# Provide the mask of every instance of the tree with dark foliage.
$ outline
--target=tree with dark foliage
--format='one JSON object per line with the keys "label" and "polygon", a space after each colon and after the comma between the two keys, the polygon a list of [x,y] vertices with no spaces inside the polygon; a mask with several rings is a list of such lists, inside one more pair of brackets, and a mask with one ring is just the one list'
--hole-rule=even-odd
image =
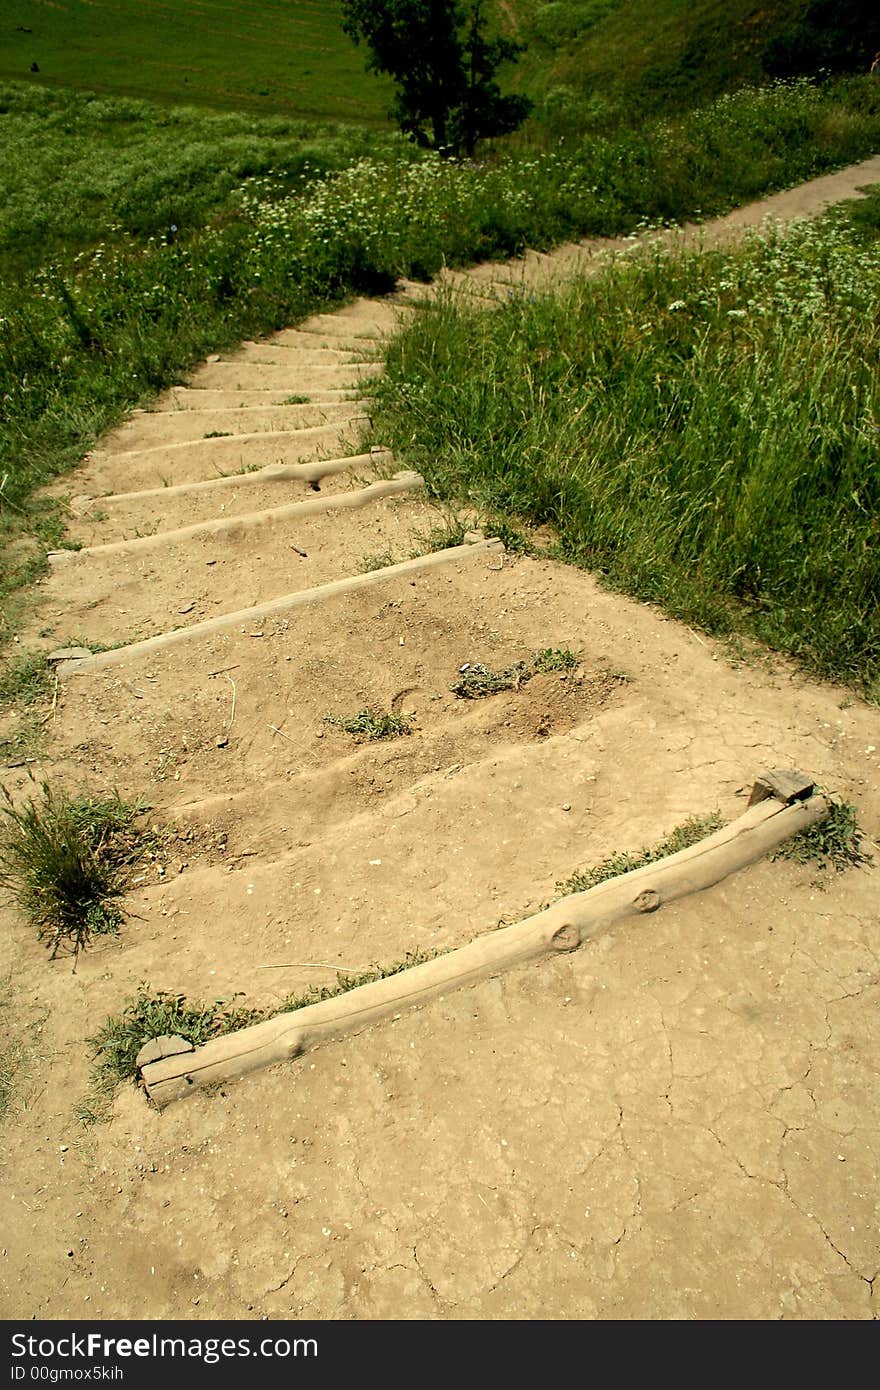
{"label": "tree with dark foliage", "polygon": [[832,72],[865,72],[869,70],[875,51],[880,45],[880,8],[876,0],[809,0],[796,22],[784,29],[765,49],[764,66],[771,75],[785,77],[824,70]]}
{"label": "tree with dark foliage", "polygon": [[497,69],[522,53],[523,45],[507,37],[489,34],[483,0],[342,0],[344,32],[356,43],[363,41],[368,49],[367,68],[391,76],[397,89],[392,114],[401,128],[421,145],[452,154],[472,155],[478,139],[510,133],[522,123],[532,106],[525,96],[502,94],[496,78]]}

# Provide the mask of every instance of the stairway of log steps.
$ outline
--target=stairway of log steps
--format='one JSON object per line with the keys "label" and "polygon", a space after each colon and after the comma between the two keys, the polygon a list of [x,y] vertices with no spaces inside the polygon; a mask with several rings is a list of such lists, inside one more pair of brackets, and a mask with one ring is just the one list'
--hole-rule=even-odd
{"label": "stairway of log steps", "polygon": [[426,534],[437,527],[437,511],[425,500],[423,479],[414,471],[397,469],[391,452],[373,439],[368,383],[380,372],[384,338],[399,327],[406,304],[361,299],[332,314],[320,314],[265,341],[245,343],[231,355],[210,357],[184,386],[172,388],[151,410],[138,411],[89,455],[76,477],[71,529],[78,547],[53,552],[47,593],[49,625],[57,632],[86,633],[88,646],[73,644],[58,673],[117,663],[126,654],[184,642],[207,631],[250,622],[346,591],[378,583],[390,574],[441,564],[471,548],[499,547],[472,532],[466,545],[423,555]]}

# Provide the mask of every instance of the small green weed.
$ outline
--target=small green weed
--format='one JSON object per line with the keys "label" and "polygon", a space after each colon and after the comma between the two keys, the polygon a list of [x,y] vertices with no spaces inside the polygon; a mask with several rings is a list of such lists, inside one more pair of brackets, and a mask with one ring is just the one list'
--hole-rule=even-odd
{"label": "small green weed", "polygon": [[413,730],[412,720],[405,715],[392,712],[384,712],[371,708],[365,708],[355,715],[348,717],[325,715],[323,723],[340,728],[347,733],[362,740],[375,741],[390,739],[411,734]]}
{"label": "small green weed", "polygon": [[360,572],[364,573],[386,568],[398,562],[391,548],[384,551],[365,555],[362,559],[360,565]]}
{"label": "small green weed", "polygon": [[506,690],[513,689],[517,690],[530,678],[532,673],[525,662],[521,661],[501,671],[494,671],[481,662],[463,664],[459,671],[459,678],[451,684],[450,690],[461,699],[479,699]]}
{"label": "small green weed", "polygon": [[520,661],[500,671],[495,671],[480,662],[464,663],[459,671],[459,678],[449,688],[461,699],[474,699],[481,698],[507,690],[518,690],[536,674],[574,670],[579,664],[579,657],[567,647],[543,649],[534,653],[529,661]]}
{"label": "small green weed", "polygon": [[213,430],[205,433],[203,436],[204,439],[209,439],[225,437],[232,437],[232,431],[217,430]]}
{"label": "small green weed", "polygon": [[831,801],[829,814],[825,820],[809,827],[787,841],[773,854],[772,859],[786,859],[801,864],[817,864],[821,870],[832,869],[838,873],[848,868],[870,862],[870,856],[862,853],[861,844],[864,837],[857,823],[855,808],[850,803]]}
{"label": "small green weed", "polygon": [[47,941],[53,959],[62,945],[72,948],[75,959],[96,935],[116,934],[125,917],[120,904],[132,868],[144,854],[145,840],[135,825],[144,808],[126,803],[119,798],[74,797],[43,782],[41,799],[16,808],[5,788],[0,811],[0,888],[14,901],[36,927],[38,939]]}
{"label": "small green weed", "polygon": [[579,666],[579,657],[569,647],[547,648],[534,653],[532,660],[532,668],[535,672],[544,673],[574,670]]}
{"label": "small green weed", "polygon": [[483,529],[487,537],[500,539],[509,554],[533,555],[535,551],[535,545],[524,530],[513,525],[503,518],[498,517],[484,523]]}
{"label": "small green weed", "polygon": [[706,815],[689,818],[655,846],[643,848],[635,852],[618,852],[608,857],[590,869],[575,874],[555,886],[561,896],[587,891],[601,883],[653,863],[690,846],[722,827],[723,821],[718,811]]}
{"label": "small green weed", "polygon": [[415,535],[416,546],[411,553],[412,558],[463,545],[465,535],[472,527],[459,516],[451,515],[442,522],[424,532],[420,532]]}

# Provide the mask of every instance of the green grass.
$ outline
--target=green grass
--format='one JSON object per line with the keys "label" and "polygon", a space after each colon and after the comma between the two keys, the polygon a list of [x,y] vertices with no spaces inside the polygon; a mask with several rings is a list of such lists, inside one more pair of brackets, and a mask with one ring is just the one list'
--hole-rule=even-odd
{"label": "green grass", "polygon": [[166,109],[146,101],[99,97],[88,91],[55,91],[0,81],[0,125],[5,153],[0,172],[0,271],[30,270],[55,257],[65,262],[101,242],[128,236],[147,243],[150,236],[182,241],[218,214],[229,215],[231,196],[245,179],[270,176],[276,193],[290,192],[365,155],[398,147],[394,135],[284,116],[250,117],[239,112],[224,114],[178,107]]}
{"label": "green grass", "polygon": [[50,696],[54,685],[54,677],[44,653],[26,651],[20,653],[10,662],[0,669],[0,711],[13,705],[28,708],[45,700]]}
{"label": "green grass", "polygon": [[706,815],[689,818],[656,845],[633,852],[625,851],[613,854],[587,870],[576,873],[557,885],[557,891],[562,896],[587,891],[606,881],[656,862],[693,845],[721,828],[724,823],[718,811]]}
{"label": "green grass", "polygon": [[811,669],[880,696],[880,325],[880,240],[839,214],[780,233],[768,232],[734,253],[647,254],[553,296],[519,296],[489,315],[450,299],[426,311],[392,348],[387,378],[380,384],[375,426],[400,458],[420,469],[434,494],[556,529],[560,556],[596,570],[609,583],[719,634],[745,633],[795,657]]}
{"label": "green grass", "polygon": [[54,957],[63,945],[77,955],[97,936],[117,933],[124,918],[121,902],[133,867],[145,853],[146,841],[136,824],[144,808],[126,803],[117,796],[100,798],[71,795],[44,782],[41,798],[16,806],[4,789],[0,812],[0,888],[27,917]]}
{"label": "green grass", "polygon": [[[7,6],[0,35],[0,77],[56,87],[92,90],[102,94],[255,113],[268,113],[377,124],[384,122],[389,99],[389,85],[365,74],[363,57],[341,33],[340,7],[336,0],[210,0],[172,5],[158,0],[18,0],[12,8]],[[29,71],[36,61],[39,74]]]}
{"label": "green grass", "polygon": [[642,119],[647,111],[685,109],[748,83],[758,83],[770,76],[814,75],[821,71],[865,73],[880,43],[880,16],[862,0],[778,0],[772,5],[759,5],[750,0],[581,0],[513,0],[509,7],[529,48],[520,78],[538,102],[537,121],[565,136],[587,124],[605,130],[610,123]]}
{"label": "green grass", "polygon": [[872,861],[861,849],[864,836],[857,823],[855,807],[850,803],[831,800],[827,818],[800,832],[782,845],[773,856],[774,859],[787,859],[800,864],[815,864],[822,870],[832,870],[839,873],[848,868],[866,864]]}

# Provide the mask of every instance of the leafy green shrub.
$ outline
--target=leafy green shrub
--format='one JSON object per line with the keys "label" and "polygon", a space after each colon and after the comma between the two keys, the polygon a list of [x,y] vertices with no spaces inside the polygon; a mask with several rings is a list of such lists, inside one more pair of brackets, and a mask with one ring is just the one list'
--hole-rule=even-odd
{"label": "leafy green shrub", "polygon": [[329,715],[324,717],[324,722],[332,726],[340,728],[354,737],[371,741],[379,741],[409,735],[413,729],[412,721],[403,714],[379,711],[373,708],[367,708],[352,716],[344,717]]}

